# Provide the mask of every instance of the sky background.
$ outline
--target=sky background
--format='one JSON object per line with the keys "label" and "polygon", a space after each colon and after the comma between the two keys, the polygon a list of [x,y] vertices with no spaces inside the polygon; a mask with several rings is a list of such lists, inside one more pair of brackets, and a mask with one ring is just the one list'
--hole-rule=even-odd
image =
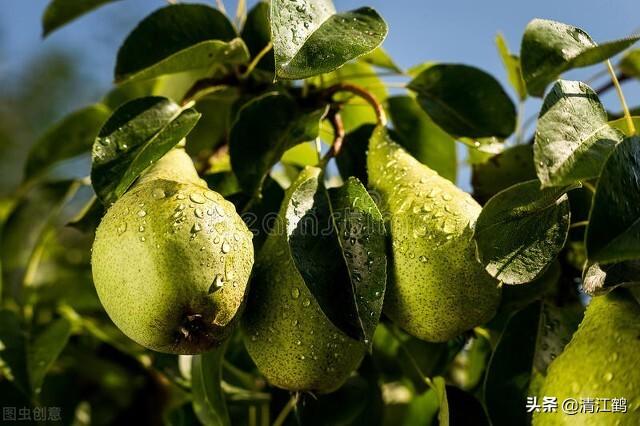
{"label": "sky background", "polygon": [[[477,66],[491,73],[502,82],[512,94],[495,47],[494,38],[497,32],[503,33],[512,51],[518,51],[523,30],[528,22],[536,17],[558,20],[583,28],[598,42],[626,36],[640,28],[640,18],[637,1],[627,0],[604,1],[600,0],[539,0],[535,1],[491,0],[450,0],[446,1],[412,0],[335,0],[336,7],[340,12],[366,5],[376,8],[389,23],[390,31],[384,46],[400,66],[405,68],[427,61],[456,62]],[[74,84],[84,84],[92,90],[68,89],[69,100],[62,109],[46,119],[59,118],[67,112],[95,101],[110,87],[117,49],[127,35],[139,21],[154,10],[167,4],[164,0],[121,0],[103,7],[54,32],[46,39],[42,40],[40,19],[49,0],[0,0],[0,97],[16,89],[21,77],[38,58],[56,50],[72,56],[81,79]],[[640,86],[635,82],[630,82],[623,85],[631,106],[640,105]],[[565,77],[585,80],[605,67],[599,65],[591,68],[570,73]],[[614,94],[610,93],[604,99],[606,105],[617,112],[620,108]],[[530,101],[526,107],[526,116],[537,113],[539,101]],[[46,103],[48,94],[45,89],[35,95],[39,102]],[[225,0],[227,11],[235,12],[236,1]],[[215,0],[200,1],[215,6]],[[606,80],[601,80],[593,86],[598,86]],[[250,7],[257,1],[248,1]]]}

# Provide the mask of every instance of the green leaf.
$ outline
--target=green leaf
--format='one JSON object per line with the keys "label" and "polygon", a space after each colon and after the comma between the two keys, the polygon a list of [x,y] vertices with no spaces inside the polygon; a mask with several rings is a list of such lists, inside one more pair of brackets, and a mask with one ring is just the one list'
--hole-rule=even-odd
{"label": "green leaf", "polygon": [[413,156],[418,160],[451,181],[455,183],[457,171],[457,161],[455,140],[448,134],[438,127],[420,107],[413,98],[406,96],[396,96],[388,99],[389,114],[398,136],[398,142]]}
{"label": "green leaf", "polygon": [[324,114],[325,109],[307,110],[300,108],[294,99],[287,95],[274,92],[255,98],[241,108],[232,127],[230,137],[230,151],[232,168],[245,192],[249,195],[260,195],[262,185],[271,168],[276,164],[287,150],[300,143],[313,140],[319,135],[319,121]]}
{"label": "green leaf", "polygon": [[502,34],[498,33],[495,38],[495,42],[504,67],[506,71],[509,82],[521,101],[527,100],[527,92],[521,69],[520,58],[516,55],[510,53],[506,40]]}
{"label": "green leaf", "polygon": [[555,357],[561,353],[575,331],[580,320],[579,316],[545,303],[536,302],[511,316],[500,338],[490,361],[484,387],[485,403],[493,425],[497,426],[519,424],[530,424],[531,414],[522,409],[526,404],[526,397],[533,395],[532,383],[537,377],[545,375],[548,366]]}
{"label": "green leaf", "polygon": [[609,126],[607,114],[596,93],[586,84],[576,81],[559,80],[545,98],[540,114],[534,144],[534,158],[537,174],[544,187],[566,185],[599,176],[604,162],[617,143],[622,140],[623,134]]}
{"label": "green leaf", "polygon": [[512,314],[513,312],[521,310],[531,303],[539,300],[543,300],[557,290],[559,282],[562,276],[562,268],[559,261],[555,260],[542,275],[526,285],[511,285],[503,286],[501,303],[498,312],[503,313]]}
{"label": "green leaf", "polygon": [[489,274],[507,284],[521,284],[531,282],[546,270],[563,247],[567,238],[570,222],[570,213],[567,192],[575,187],[540,189],[540,181],[534,180],[515,185],[499,193],[488,201],[477,220],[474,236],[477,248],[478,258]]}
{"label": "green leaf", "polygon": [[13,296],[19,302],[25,302],[21,300],[25,278],[32,261],[37,263],[39,256],[38,248],[42,246],[47,233],[53,225],[58,225],[60,210],[75,186],[72,182],[65,181],[42,184],[29,191],[24,198],[20,200],[4,224],[0,241],[0,252],[2,260],[3,276],[4,285],[13,292]]}
{"label": "green leaf", "polygon": [[521,52],[522,73],[529,93],[534,96],[541,97],[547,85],[558,78],[561,74],[571,69],[593,65],[605,60],[624,50],[635,43],[640,36],[634,36],[597,45],[586,32],[579,28],[558,22],[541,19],[534,19],[527,25],[522,39]]}
{"label": "green leaf", "polygon": [[118,0],[76,0],[72,1],[64,0],[52,0],[46,8],[42,19],[43,33],[43,37],[45,37],[55,30],[63,26],[81,16],[95,9]]}
{"label": "green leaf", "polygon": [[348,12],[337,14],[331,0],[302,0],[294,4],[288,0],[273,0],[271,4],[271,30],[274,47],[276,70],[276,77],[286,79],[301,79],[333,71],[350,61],[372,51],[382,43],[388,31],[387,25],[377,12],[370,8],[362,8]]}
{"label": "green leaf", "polygon": [[29,346],[27,357],[31,388],[34,394],[39,394],[46,374],[67,344],[72,331],[71,324],[66,318],[60,318],[51,323],[32,340]]}
{"label": "green leaf", "polygon": [[28,340],[26,332],[22,329],[19,318],[13,311],[5,310],[0,310],[0,337],[0,374],[5,378],[14,383],[19,390],[25,395],[30,395],[30,385],[26,360],[27,346]]}
{"label": "green leaf", "polygon": [[457,64],[436,64],[423,71],[409,83],[408,88],[417,93],[417,99],[421,107],[426,111],[436,124],[448,133],[457,137],[464,136],[472,138],[490,137],[492,136],[505,138],[514,132],[516,123],[516,111],[512,101],[496,79],[487,73],[475,67]]}
{"label": "green leaf", "polygon": [[640,178],[640,137],[630,137],[624,139],[614,150],[605,163],[597,185],[586,235],[586,243],[587,257],[591,263],[599,262],[603,264],[618,262],[640,258]]}
{"label": "green leaf", "polygon": [[590,265],[586,265],[583,274],[582,288],[588,294],[592,296],[597,296],[605,294],[617,287],[622,286],[636,286],[640,285],[640,261],[635,260],[605,265],[601,265],[597,263]]}
{"label": "green leaf", "polygon": [[102,104],[95,104],[72,113],[47,131],[34,145],[30,150],[25,169],[25,180],[45,174],[47,170],[57,163],[77,156],[85,152],[89,152],[100,129],[111,113],[110,109]]}
{"label": "green leaf", "polygon": [[530,145],[517,145],[489,158],[486,162],[474,164],[472,168],[472,176],[473,196],[482,204],[499,192],[515,184],[537,178],[533,158],[533,147]]}
{"label": "green leaf", "polygon": [[120,197],[146,168],[163,156],[190,132],[200,118],[200,114],[192,108],[184,110],[169,99],[158,97],[145,97],[128,102],[116,110],[102,128],[93,146],[91,178],[94,189],[100,200],[107,206]]}
{"label": "green leaf", "polygon": [[305,283],[330,321],[337,327],[353,338],[370,344],[380,316],[386,284],[385,232],[382,216],[364,187],[356,178],[351,178],[341,187],[328,190],[323,185],[320,169],[309,167],[303,170],[294,185],[287,209],[287,237],[293,260]]}
{"label": "green leaf", "polygon": [[296,166],[302,168],[306,166],[313,166],[318,164],[318,153],[313,142],[308,142],[297,145],[291,148],[284,153],[281,159],[281,162],[287,164]]}
{"label": "green leaf", "polygon": [[379,47],[367,54],[359,58],[359,61],[366,63],[373,66],[400,74],[403,73],[402,69],[396,64],[386,50],[381,47]]}
{"label": "green leaf", "polygon": [[193,408],[198,418],[204,425],[211,426],[227,426],[231,424],[224,395],[221,388],[222,374],[222,367],[224,360],[224,355],[228,341],[220,347],[208,353],[193,356],[192,360],[191,373],[193,404]]}
{"label": "green leaf", "polygon": [[640,49],[634,49],[625,53],[619,62],[618,67],[624,76],[629,76],[635,78],[640,78]]}
{"label": "green leaf", "polygon": [[115,74],[116,81],[149,78],[163,74],[172,73],[206,67],[219,63],[242,63],[248,59],[248,53],[242,41],[234,40],[237,36],[236,32],[226,16],[219,11],[206,5],[192,4],[175,4],[160,9],[148,16],[131,32],[119,50],[116,61]]}

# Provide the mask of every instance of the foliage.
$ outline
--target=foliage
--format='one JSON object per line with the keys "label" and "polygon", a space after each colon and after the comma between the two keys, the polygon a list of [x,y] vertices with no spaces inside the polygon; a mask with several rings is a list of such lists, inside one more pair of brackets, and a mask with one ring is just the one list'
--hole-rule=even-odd
{"label": "foliage", "polygon": [[[383,18],[369,7],[339,13],[331,0],[271,0],[247,10],[242,0],[234,23],[224,11],[204,4],[170,4],[148,15],[125,39],[115,59],[115,86],[101,101],[72,112],[41,134],[28,153],[22,185],[0,203],[0,398],[7,407],[60,407],[64,424],[102,423],[193,424],[390,424],[528,424],[534,419],[524,408],[528,396],[539,396],[557,357],[587,359],[591,354],[575,352],[586,343],[573,341],[588,295],[596,298],[590,317],[602,318],[597,309],[614,311],[621,324],[638,311],[640,239],[640,117],[632,117],[623,101],[624,118],[610,115],[598,96],[619,84],[609,59],[636,43],[638,36],[597,44],[582,28],[536,18],[525,27],[519,53],[512,53],[501,34],[495,39],[516,104],[495,77],[471,65],[425,61],[405,73],[381,46],[389,30]],[[251,317],[251,324],[238,327],[228,317],[230,337],[212,352],[178,355],[155,352],[133,342],[113,324],[99,300],[92,280],[91,247],[97,226],[111,207],[156,172],[154,168],[176,150],[188,153],[198,174],[189,182],[210,187],[230,201],[254,235],[253,248],[257,255],[245,313],[240,308],[237,323]],[[431,283],[440,273],[442,289],[477,286],[503,300],[469,302],[461,294],[415,303],[422,306],[440,305],[431,312],[398,312],[399,286]],[[126,12],[124,3],[112,0],[51,1],[43,17],[44,36],[108,2]],[[493,318],[438,341],[421,340],[397,317],[427,318],[432,329],[487,314]],[[615,83],[597,91],[582,82],[559,79],[565,71],[607,62]],[[529,135],[517,110],[531,97],[544,97],[535,132]],[[286,384],[284,391],[271,376],[289,371],[332,378],[306,387]],[[179,256],[168,250],[153,259],[167,268],[198,267],[185,244]],[[460,146],[467,149],[475,201],[454,186],[461,173]],[[256,296],[291,282],[285,295],[267,302],[274,311],[256,319]],[[621,78],[638,78],[640,51],[630,50],[617,65]],[[390,74],[405,79],[404,93],[390,97],[383,77]],[[22,140],[15,127],[0,120],[0,138]],[[255,324],[270,317],[287,322],[281,331]],[[260,338],[268,349],[260,359],[246,349]],[[421,275],[431,255],[439,258],[437,274]],[[315,343],[306,348],[293,334],[302,328]],[[210,294],[224,287],[219,275],[206,283]],[[334,358],[319,371],[313,361],[323,355]],[[268,329],[268,336],[247,335],[248,329]],[[302,325],[294,313],[312,312]],[[163,172],[160,178],[171,180],[178,169]],[[638,409],[637,393],[625,395]],[[265,358],[284,360],[264,368]],[[358,367],[343,368],[341,356]],[[610,359],[619,366],[638,361]],[[212,215],[192,206],[196,216]]]}

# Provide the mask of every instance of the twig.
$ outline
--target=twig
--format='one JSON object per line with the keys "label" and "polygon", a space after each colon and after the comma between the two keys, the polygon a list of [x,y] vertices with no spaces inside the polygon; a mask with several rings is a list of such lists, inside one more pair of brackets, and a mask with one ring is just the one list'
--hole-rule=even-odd
{"label": "twig", "polygon": [[324,168],[329,161],[340,153],[345,136],[345,131],[343,122],[340,114],[337,109],[333,109],[329,112],[328,119],[333,129],[334,133],[334,137],[333,142],[329,150],[321,161],[319,167]]}
{"label": "twig", "polygon": [[586,227],[589,223],[589,221],[585,220],[586,221],[582,221],[576,222],[570,225],[570,228],[573,229],[573,228]]}
{"label": "twig", "polygon": [[386,114],[382,105],[377,99],[373,93],[362,87],[351,83],[338,83],[326,89],[326,94],[330,97],[339,92],[350,92],[366,100],[373,108],[376,114],[376,117],[379,125],[386,126],[387,122]]}

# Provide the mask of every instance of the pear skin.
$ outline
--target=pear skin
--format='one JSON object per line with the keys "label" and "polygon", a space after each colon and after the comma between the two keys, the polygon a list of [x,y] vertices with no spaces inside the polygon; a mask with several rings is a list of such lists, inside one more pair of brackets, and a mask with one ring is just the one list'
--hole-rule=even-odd
{"label": "pear skin", "polygon": [[97,229],[92,254],[92,272],[97,293],[107,313],[124,334],[143,346],[161,352],[185,354],[201,353],[219,345],[230,333],[242,310],[247,284],[253,263],[252,235],[231,203],[215,192],[200,184],[195,170],[173,177],[186,178],[184,182],[165,179],[172,177],[171,164],[193,166],[185,151],[173,151],[160,161],[136,185],[109,208]]}
{"label": "pear skin", "polygon": [[477,260],[472,237],[474,224],[481,210],[480,206],[466,193],[428,167],[420,163],[390,138],[385,128],[379,126],[374,132],[370,142],[367,162],[370,186],[374,192],[373,197],[379,201],[392,241],[387,292],[384,305],[385,314],[408,333],[426,341],[446,341],[492,318],[500,301],[498,282],[491,277]]}
{"label": "pear skin", "polygon": [[[605,426],[612,425],[640,425],[640,399],[637,395],[640,388],[640,306],[626,289],[618,289],[606,295],[594,297],[588,305],[582,322],[563,352],[551,363],[547,371],[547,375],[540,392],[539,401],[542,396],[557,397],[558,409],[555,413],[534,413],[533,424],[537,426],[582,425]],[[606,409],[612,410],[612,398],[626,398],[626,413],[618,412],[577,413],[571,416],[562,412],[562,402],[572,397],[579,405],[583,398],[608,398]]]}

